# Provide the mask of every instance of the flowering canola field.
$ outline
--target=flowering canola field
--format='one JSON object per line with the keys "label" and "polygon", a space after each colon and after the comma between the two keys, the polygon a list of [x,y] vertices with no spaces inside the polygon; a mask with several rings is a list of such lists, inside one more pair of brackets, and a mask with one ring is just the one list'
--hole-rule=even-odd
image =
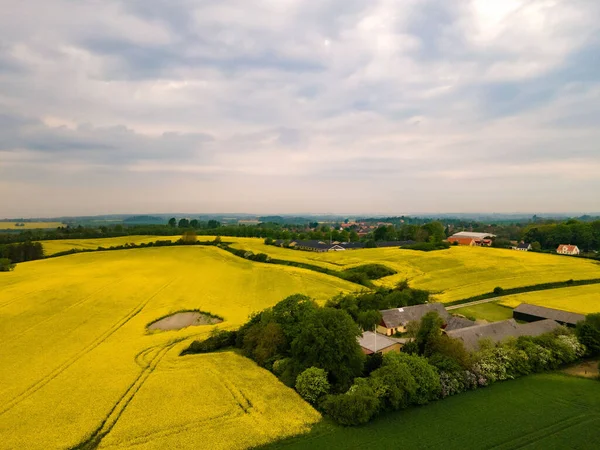
{"label": "flowering canola field", "polygon": [[298,292],[323,300],[341,291],[353,290],[356,286],[339,279],[301,269],[253,263],[213,247],[169,247],[80,254],[19,264],[14,272],[0,274],[0,449],[35,449],[70,448],[87,440],[100,448],[248,448],[306,430],[321,417],[297,395],[251,361],[230,352],[179,357],[179,353],[192,339],[206,336],[213,326],[191,327],[176,331],[147,333],[145,326],[160,316],[182,309],[201,309],[225,317],[220,328],[236,328],[245,321],[250,313],[274,304],[286,296]]}
{"label": "flowering canola field", "polygon": [[543,291],[525,293],[501,297],[500,304],[513,308],[517,306],[521,303],[528,303],[553,308],[560,309],[582,314],[586,314],[600,312],[600,284],[588,285],[562,288]]}
{"label": "flowering canola field", "polygon": [[134,243],[135,244],[154,242],[158,240],[169,240],[171,241],[178,240],[181,236],[123,236],[123,237],[88,239],[72,239],[50,240],[41,241],[45,255],[50,256],[62,252],[74,249],[81,250],[95,250],[100,247],[108,248],[112,246],[117,246]]}
{"label": "flowering canola field", "polygon": [[490,248],[470,247],[452,247],[447,250],[424,252],[395,248],[367,249],[322,253],[301,251],[264,245],[262,240],[254,238],[225,238],[235,242],[234,247],[247,249],[256,253],[261,252],[266,253],[273,257],[319,265],[337,270],[369,263],[379,263],[394,269],[399,273],[378,281],[385,285],[392,285],[404,279],[408,279],[412,287],[426,289],[436,293],[437,301],[449,302],[493,291],[495,287],[499,286],[505,289],[548,282],[600,278],[600,264],[596,261],[555,255]]}

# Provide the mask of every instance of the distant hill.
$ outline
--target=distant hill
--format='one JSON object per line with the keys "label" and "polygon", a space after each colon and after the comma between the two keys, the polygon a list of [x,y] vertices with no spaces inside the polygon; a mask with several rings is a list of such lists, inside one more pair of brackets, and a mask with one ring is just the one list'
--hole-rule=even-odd
{"label": "distant hill", "polygon": [[143,215],[141,216],[134,216],[126,218],[123,221],[124,224],[129,225],[152,224],[165,224],[167,221],[163,218],[155,216]]}

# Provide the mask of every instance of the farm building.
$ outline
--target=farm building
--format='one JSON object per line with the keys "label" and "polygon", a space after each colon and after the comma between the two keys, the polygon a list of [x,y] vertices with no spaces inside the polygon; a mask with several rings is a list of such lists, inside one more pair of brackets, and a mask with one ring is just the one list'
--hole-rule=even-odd
{"label": "farm building", "polygon": [[471,320],[465,318],[454,316],[450,316],[446,321],[445,325],[443,327],[445,331],[450,331],[475,326],[475,322]]}
{"label": "farm building", "polygon": [[499,342],[509,337],[530,336],[537,336],[552,331],[561,325],[550,319],[519,325],[513,318],[508,320],[448,331],[446,333],[449,337],[461,340],[467,350],[472,351],[478,350],[480,341],[485,339],[495,343]]}
{"label": "farm building", "polygon": [[352,250],[364,248],[364,243],[356,242],[339,242],[337,241],[329,242],[317,240],[301,240],[293,241],[275,240],[272,244],[276,246],[293,248],[306,251],[320,252]]}
{"label": "farm building", "polygon": [[447,239],[448,243],[455,244],[465,246],[476,246],[475,239],[468,237],[458,237],[452,236]]}
{"label": "farm building", "polygon": [[402,347],[405,340],[399,339],[391,339],[383,335],[369,331],[365,331],[357,340],[364,354],[380,353],[384,354],[390,352],[399,352]]}
{"label": "farm building", "polygon": [[511,248],[514,250],[521,251],[528,251],[532,250],[532,248],[531,244],[523,242],[522,242],[517,245]]}
{"label": "farm building", "polygon": [[454,234],[446,240],[452,244],[456,242],[458,245],[477,246],[491,246],[493,237],[496,237],[496,235],[488,233],[474,232],[463,231]]}
{"label": "farm building", "polygon": [[376,329],[381,333],[389,336],[398,333],[402,333],[406,331],[406,327],[408,323],[421,320],[424,315],[432,311],[436,312],[445,320],[449,319],[449,314],[441,303],[429,303],[427,304],[411,306],[380,311],[383,319]]}
{"label": "farm building", "polygon": [[559,245],[556,251],[559,254],[574,255],[578,255],[581,253],[580,252],[579,248],[575,245],[570,245],[562,244],[560,245]]}
{"label": "farm building", "polygon": [[561,310],[523,303],[522,303],[513,310],[513,319],[528,322],[535,322],[547,319],[551,319],[563,325],[573,327],[580,321],[585,320],[585,315],[573,313]]}

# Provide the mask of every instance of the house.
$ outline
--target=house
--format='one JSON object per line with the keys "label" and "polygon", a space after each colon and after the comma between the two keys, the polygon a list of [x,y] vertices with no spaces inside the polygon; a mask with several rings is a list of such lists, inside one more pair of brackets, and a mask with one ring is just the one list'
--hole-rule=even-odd
{"label": "house", "polygon": [[585,315],[581,314],[573,313],[557,309],[550,308],[524,303],[522,303],[513,310],[513,319],[528,322],[535,322],[547,319],[551,319],[559,323],[559,324],[571,327],[575,327],[578,322],[585,320]]}
{"label": "house", "polygon": [[401,333],[406,332],[407,325],[411,322],[420,321],[425,314],[434,311],[438,313],[445,320],[450,317],[444,306],[440,303],[430,303],[425,304],[379,311],[383,317],[377,328],[377,332],[390,336],[396,333]]}
{"label": "house", "polygon": [[462,246],[475,246],[476,242],[474,238],[468,237],[460,237],[452,236],[447,239],[449,243],[453,244],[455,243]]}
{"label": "house", "polygon": [[398,339],[391,339],[383,335],[369,331],[365,331],[361,336],[357,338],[359,344],[364,354],[368,354],[379,353],[384,354],[390,352],[399,352],[403,345],[404,340]]}
{"label": "house", "polygon": [[562,244],[560,245],[559,245],[556,251],[559,254],[575,255],[579,255],[580,251],[576,245],[570,245]]}
{"label": "house", "polygon": [[531,251],[532,249],[532,248],[531,244],[523,242],[522,242],[517,245],[512,247],[513,250],[524,251]]}
{"label": "house", "polygon": [[537,336],[552,331],[561,325],[555,321],[548,319],[520,325],[513,318],[508,320],[448,331],[446,333],[448,337],[461,340],[467,350],[472,351],[478,350],[480,345],[480,341],[484,339],[496,343],[510,337],[529,336]]}

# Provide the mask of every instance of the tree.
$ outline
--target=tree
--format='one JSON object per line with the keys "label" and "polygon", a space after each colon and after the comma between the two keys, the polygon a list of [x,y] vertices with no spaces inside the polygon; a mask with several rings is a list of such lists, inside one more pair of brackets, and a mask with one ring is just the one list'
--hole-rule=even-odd
{"label": "tree", "polygon": [[535,241],[531,243],[532,249],[532,251],[538,252],[542,250],[542,248],[540,242],[536,241]]}
{"label": "tree", "polygon": [[169,219],[168,224],[168,225],[172,227],[176,227],[177,223],[176,218],[173,217]]}
{"label": "tree", "polygon": [[186,244],[192,244],[196,242],[197,242],[197,235],[195,231],[191,230],[189,231],[185,231],[182,236],[182,242]]}
{"label": "tree", "polygon": [[362,311],[358,313],[356,321],[361,328],[365,331],[370,331],[375,330],[376,326],[380,323],[382,317],[380,312],[377,310],[368,310],[366,311]]}
{"label": "tree", "polygon": [[16,265],[12,263],[10,259],[6,258],[0,258],[0,272],[7,272],[13,270],[15,266]]}
{"label": "tree", "polygon": [[243,343],[242,348],[245,355],[255,360],[259,365],[264,366],[278,355],[286,345],[286,339],[282,327],[278,323],[269,320],[269,317],[263,317],[261,322],[251,326],[245,333],[243,337]]}
{"label": "tree", "polygon": [[193,228],[199,228],[199,221],[196,219],[194,219],[190,221],[189,226]]}
{"label": "tree", "polygon": [[185,218],[183,218],[179,220],[178,227],[181,228],[188,228],[190,224],[189,220]]}
{"label": "tree", "polygon": [[216,220],[209,220],[207,223],[207,228],[209,229],[213,229],[218,228],[222,225]]}
{"label": "tree", "polygon": [[272,309],[272,316],[275,321],[281,325],[284,333],[290,343],[299,335],[303,325],[301,324],[312,314],[317,310],[318,306],[310,297],[300,294],[295,294],[286,298],[275,305]]}
{"label": "tree", "polygon": [[313,366],[321,368],[327,371],[333,384],[339,389],[347,388],[355,377],[359,376],[362,371],[365,357],[357,341],[357,337],[362,334],[359,328],[345,311],[329,308],[320,308],[301,322],[301,331],[292,343],[291,348],[292,357],[298,361],[301,365],[307,368]]}
{"label": "tree", "polygon": [[436,341],[441,335],[441,327],[443,326],[444,322],[437,312],[431,311],[423,316],[421,320],[420,326],[417,332],[415,341],[420,355],[429,356],[434,352],[434,348]]}
{"label": "tree", "polygon": [[587,350],[590,355],[600,355],[600,313],[595,313],[593,314],[588,314],[585,320],[578,323],[576,327],[576,334],[580,343],[586,346]]}
{"label": "tree", "polygon": [[316,367],[310,367],[303,372],[297,377],[295,387],[299,394],[307,401],[312,404],[316,404],[321,397],[329,392],[330,388],[330,385],[327,379],[327,372]]}

